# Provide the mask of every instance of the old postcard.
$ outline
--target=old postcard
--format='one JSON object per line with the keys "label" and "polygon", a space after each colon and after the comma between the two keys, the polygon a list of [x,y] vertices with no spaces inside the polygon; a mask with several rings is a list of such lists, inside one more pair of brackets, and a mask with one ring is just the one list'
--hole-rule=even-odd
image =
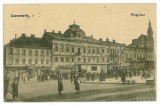
{"label": "old postcard", "polygon": [[3,9],[4,9],[4,65],[4,102],[94,102],[108,102],[149,101],[156,101],[156,82],[156,36],[156,4],[152,3],[144,4],[146,3],[136,4],[109,4],[106,3],[102,4],[5,4]]}

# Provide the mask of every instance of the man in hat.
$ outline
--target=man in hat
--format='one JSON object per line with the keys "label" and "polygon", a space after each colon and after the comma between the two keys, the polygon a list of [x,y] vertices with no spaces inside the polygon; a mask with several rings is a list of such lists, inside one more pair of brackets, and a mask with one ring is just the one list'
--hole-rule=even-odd
{"label": "man in hat", "polygon": [[122,77],[123,84],[125,85],[126,79],[126,70],[123,70]]}
{"label": "man in hat", "polygon": [[129,70],[129,77],[132,78],[132,70]]}
{"label": "man in hat", "polygon": [[14,80],[15,81],[13,81],[11,86],[12,88],[12,95],[14,100],[17,99],[18,99],[18,81],[15,77]]}
{"label": "man in hat", "polygon": [[75,89],[77,94],[79,94],[80,88],[80,81],[77,75],[75,75],[74,80]]}
{"label": "man in hat", "polygon": [[63,86],[62,77],[60,77],[62,76],[58,77],[58,91],[61,96],[61,91],[63,91]]}
{"label": "man in hat", "polygon": [[100,81],[105,81],[105,75],[103,69],[102,69],[100,73]]}
{"label": "man in hat", "polygon": [[142,74],[142,79],[145,78],[146,78],[146,73],[145,69],[143,69]]}

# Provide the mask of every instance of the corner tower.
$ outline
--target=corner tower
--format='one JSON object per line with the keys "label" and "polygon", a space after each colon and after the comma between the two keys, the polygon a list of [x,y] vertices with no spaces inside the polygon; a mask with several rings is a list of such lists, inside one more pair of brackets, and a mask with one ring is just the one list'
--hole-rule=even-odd
{"label": "corner tower", "polygon": [[149,19],[149,24],[147,32],[148,38],[148,40],[153,40],[153,30],[152,29],[150,20]]}
{"label": "corner tower", "polygon": [[154,50],[154,45],[153,32],[151,25],[151,23],[149,19],[149,24],[147,32],[147,49]]}

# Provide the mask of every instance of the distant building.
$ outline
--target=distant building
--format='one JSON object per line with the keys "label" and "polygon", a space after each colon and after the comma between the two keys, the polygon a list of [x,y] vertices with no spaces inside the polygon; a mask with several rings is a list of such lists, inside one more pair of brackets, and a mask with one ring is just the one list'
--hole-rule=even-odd
{"label": "distant building", "polygon": [[18,38],[13,39],[9,43],[4,46],[4,64],[5,70],[18,70],[23,73],[27,70],[31,71],[38,71],[35,73],[48,73],[56,71],[69,72],[78,68],[80,70],[86,70],[89,72],[99,72],[103,69],[106,73],[108,69],[124,67],[130,67],[138,69],[143,69],[148,66],[154,68],[154,49],[153,32],[151,27],[151,23],[149,21],[148,35],[142,35],[138,38],[133,40],[131,44],[127,46],[124,44],[117,43],[115,40],[111,41],[107,38],[104,42],[101,38],[98,40],[92,37],[94,35],[89,36],[88,37],[82,29],[81,30],[79,25],[74,24],[70,25],[68,29],[64,33],[64,34],[60,31],[57,33],[53,31],[51,32],[44,31],[42,38],[38,38],[33,35],[29,37],[24,34]]}
{"label": "distant building", "polygon": [[153,32],[150,21],[149,22],[149,26],[147,31],[147,35],[145,35],[141,34],[137,39],[133,39],[131,44],[126,47],[125,50],[127,51],[126,53],[127,59],[126,57],[126,62],[129,62],[131,64],[132,68],[144,69],[142,68],[150,69],[155,67],[155,62],[154,49],[154,45]]}

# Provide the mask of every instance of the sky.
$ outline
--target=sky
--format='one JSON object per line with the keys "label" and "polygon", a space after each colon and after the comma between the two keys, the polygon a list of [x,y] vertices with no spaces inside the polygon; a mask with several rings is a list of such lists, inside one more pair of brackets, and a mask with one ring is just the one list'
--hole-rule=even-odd
{"label": "sky", "polygon": [[[53,29],[56,32],[60,31],[63,33],[67,30],[69,25],[73,24],[74,20],[76,24],[80,25],[80,28],[85,32],[87,36],[89,36],[93,35],[93,37],[97,39],[102,38],[102,40],[106,40],[107,37],[111,40],[115,39],[117,43],[124,43],[128,45],[133,41],[131,40],[137,38],[142,34],[147,34],[147,30],[149,21],[150,19],[152,27],[154,33],[154,37],[156,40],[156,4],[39,4],[17,5],[13,4],[7,5],[7,3],[4,7],[4,43],[5,44],[11,40],[16,37],[14,36],[20,37],[22,33],[26,33],[27,37],[33,34],[37,37],[42,37],[43,34],[45,29],[49,32],[52,32]],[[26,14],[30,16],[30,18],[26,17],[11,17],[12,13],[14,15],[24,15]],[[135,16],[131,16],[131,13],[138,14],[145,14],[145,16],[141,16],[137,17]]]}

